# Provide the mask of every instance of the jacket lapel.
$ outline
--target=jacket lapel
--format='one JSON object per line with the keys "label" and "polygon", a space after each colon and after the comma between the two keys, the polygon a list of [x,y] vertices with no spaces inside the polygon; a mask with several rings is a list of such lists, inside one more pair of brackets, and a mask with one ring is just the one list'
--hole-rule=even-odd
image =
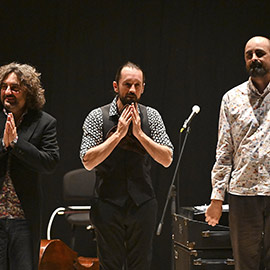
{"label": "jacket lapel", "polygon": [[18,131],[18,137],[22,138],[27,141],[29,141],[31,137],[34,133],[35,129],[36,129],[40,119],[41,112],[36,113],[32,112],[28,112],[25,116],[22,122],[18,128],[17,133]]}

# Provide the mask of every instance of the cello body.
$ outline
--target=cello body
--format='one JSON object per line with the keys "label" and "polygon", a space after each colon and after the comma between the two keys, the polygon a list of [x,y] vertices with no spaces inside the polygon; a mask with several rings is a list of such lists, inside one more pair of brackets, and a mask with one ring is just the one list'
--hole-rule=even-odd
{"label": "cello body", "polygon": [[53,240],[41,240],[40,248],[39,265],[39,270],[88,270],[86,269],[93,270],[99,270],[98,258],[90,258],[78,257],[78,254],[67,246],[67,245],[57,238]]}

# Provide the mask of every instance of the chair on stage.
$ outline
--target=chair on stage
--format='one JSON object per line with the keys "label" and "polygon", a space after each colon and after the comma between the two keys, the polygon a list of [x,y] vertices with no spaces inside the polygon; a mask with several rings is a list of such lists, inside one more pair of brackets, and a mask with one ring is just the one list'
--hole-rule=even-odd
{"label": "chair on stage", "polygon": [[55,209],[50,218],[47,229],[47,239],[50,240],[51,238],[50,234],[53,221],[56,215],[64,215],[66,220],[71,226],[71,234],[70,248],[74,250],[75,244],[75,236],[76,228],[80,226],[84,226],[88,230],[93,230],[93,226],[91,224],[89,213],[91,206],[91,200],[93,200],[94,191],[95,183],[95,170],[88,171],[84,168],[80,168],[68,172],[64,175],[63,180],[63,194],[64,200],[72,205],[65,207],[59,207]]}

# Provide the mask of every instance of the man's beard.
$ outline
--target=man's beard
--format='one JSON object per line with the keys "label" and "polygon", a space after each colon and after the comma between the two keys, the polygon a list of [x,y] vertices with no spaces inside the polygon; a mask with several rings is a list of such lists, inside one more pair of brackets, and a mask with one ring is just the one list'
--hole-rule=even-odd
{"label": "man's beard", "polygon": [[124,96],[120,96],[119,94],[119,97],[123,105],[124,106],[128,104],[130,105],[132,103],[137,103],[139,100],[135,94],[130,93]]}
{"label": "man's beard", "polygon": [[252,62],[249,67],[247,67],[248,74],[252,77],[262,77],[266,75],[267,74],[267,70],[263,67],[262,63],[261,63],[257,61],[253,62]]}

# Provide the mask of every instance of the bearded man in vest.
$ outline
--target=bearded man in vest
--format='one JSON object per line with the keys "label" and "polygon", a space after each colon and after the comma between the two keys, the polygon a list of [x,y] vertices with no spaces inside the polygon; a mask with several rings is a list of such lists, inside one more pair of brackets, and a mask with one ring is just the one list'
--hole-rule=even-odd
{"label": "bearded man in vest", "polygon": [[166,168],[171,164],[173,155],[173,146],[168,136],[162,119],[158,111],[152,108],[138,103],[145,87],[145,77],[141,68],[134,63],[128,62],[118,69],[113,86],[116,96],[111,103],[91,111],[86,118],[83,127],[83,134],[80,154],[84,167],[88,170],[96,169],[96,182],[95,195],[96,199],[91,209],[91,220],[95,228],[96,235],[98,256],[101,270],[120,270],[125,267],[129,270],[149,270],[151,266],[152,248],[152,242],[156,224],[157,204],[150,174],[151,164],[151,158]]}

